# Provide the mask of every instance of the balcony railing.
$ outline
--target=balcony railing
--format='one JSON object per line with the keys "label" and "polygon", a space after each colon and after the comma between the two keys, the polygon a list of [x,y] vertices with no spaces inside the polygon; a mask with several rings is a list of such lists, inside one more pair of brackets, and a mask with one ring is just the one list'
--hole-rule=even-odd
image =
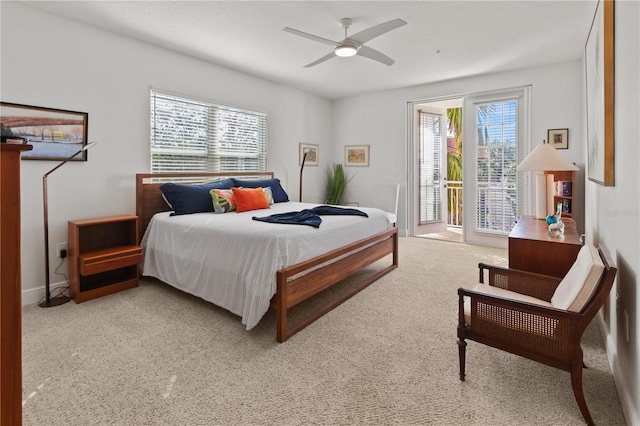
{"label": "balcony railing", "polygon": [[447,225],[453,227],[462,227],[463,222],[462,209],[462,181],[447,181],[447,194],[448,212]]}

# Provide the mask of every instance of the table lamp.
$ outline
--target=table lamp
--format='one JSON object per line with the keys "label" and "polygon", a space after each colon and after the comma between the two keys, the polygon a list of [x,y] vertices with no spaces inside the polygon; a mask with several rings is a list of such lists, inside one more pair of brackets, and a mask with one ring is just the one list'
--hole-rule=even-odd
{"label": "table lamp", "polygon": [[[521,163],[517,165],[516,171],[564,171],[579,170],[579,168],[559,154],[557,150],[543,140],[543,142],[530,152]],[[554,178],[553,174],[536,174],[535,195],[535,217],[539,219],[544,219],[550,214],[554,214],[555,208],[553,200],[554,192]]]}
{"label": "table lamp", "polygon": [[48,201],[47,178],[50,174],[75,157],[79,154],[89,149],[97,144],[97,142],[90,142],[72,155],[68,157],[48,172],[43,177],[43,195],[44,217],[44,238],[45,260],[45,300],[39,303],[39,307],[49,307],[58,306],[71,300],[70,296],[59,295],[52,298],[50,292],[49,259],[49,246],[48,223]]}

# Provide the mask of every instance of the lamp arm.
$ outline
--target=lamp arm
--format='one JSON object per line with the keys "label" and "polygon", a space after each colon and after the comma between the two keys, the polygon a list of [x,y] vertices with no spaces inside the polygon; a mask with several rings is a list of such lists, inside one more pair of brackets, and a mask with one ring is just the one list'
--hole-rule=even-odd
{"label": "lamp arm", "polygon": [[65,159],[60,163],[44,175],[43,178],[45,178],[53,172],[72,159],[82,152],[87,150],[96,145],[98,143],[95,141],[91,141],[93,142],[90,142],[84,146],[79,150],[70,156]]}
{"label": "lamp arm", "polygon": [[56,166],[44,175],[43,178],[45,178],[63,165],[65,164],[82,151],[78,151],[78,152],[63,161]]}

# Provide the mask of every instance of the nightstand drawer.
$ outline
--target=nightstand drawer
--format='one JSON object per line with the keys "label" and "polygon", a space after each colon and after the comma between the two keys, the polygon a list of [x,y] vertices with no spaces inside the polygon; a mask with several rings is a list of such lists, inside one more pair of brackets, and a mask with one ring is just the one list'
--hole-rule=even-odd
{"label": "nightstand drawer", "polygon": [[126,267],[136,265],[142,262],[142,249],[138,246],[121,246],[98,250],[81,254],[79,258],[79,267],[81,275],[86,276],[96,274],[103,272]]}

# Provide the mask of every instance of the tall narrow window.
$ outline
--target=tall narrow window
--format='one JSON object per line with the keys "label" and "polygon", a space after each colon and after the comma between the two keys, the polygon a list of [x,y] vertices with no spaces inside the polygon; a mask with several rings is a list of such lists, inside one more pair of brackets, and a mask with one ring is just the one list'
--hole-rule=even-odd
{"label": "tall narrow window", "polygon": [[263,113],[239,109],[198,100],[152,91],[151,96],[151,173],[180,172],[205,172],[254,171],[261,172],[266,171],[267,137],[267,116]]}
{"label": "tall narrow window", "polygon": [[476,109],[477,159],[477,179],[476,183],[477,199],[476,225],[477,229],[502,233],[507,233],[512,229],[515,219],[519,214],[520,208],[518,200],[518,185],[516,172],[518,139],[517,99],[477,104]]}

